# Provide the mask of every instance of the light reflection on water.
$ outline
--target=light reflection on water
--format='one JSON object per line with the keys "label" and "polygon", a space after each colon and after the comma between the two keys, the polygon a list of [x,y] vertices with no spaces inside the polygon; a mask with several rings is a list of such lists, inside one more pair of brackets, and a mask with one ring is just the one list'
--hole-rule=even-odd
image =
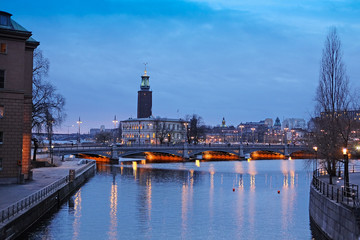
{"label": "light reflection on water", "polygon": [[98,173],[73,195],[69,204],[63,204],[59,210],[50,217],[40,222],[28,235],[29,239],[188,239],[311,239],[308,211],[310,172],[305,169],[305,160],[262,160],[247,162],[243,161],[201,162],[119,165],[103,165],[98,167]]}

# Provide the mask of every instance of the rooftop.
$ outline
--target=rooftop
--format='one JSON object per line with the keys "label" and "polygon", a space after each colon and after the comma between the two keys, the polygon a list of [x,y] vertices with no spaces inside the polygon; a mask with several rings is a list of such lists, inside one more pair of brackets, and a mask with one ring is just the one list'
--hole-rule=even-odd
{"label": "rooftop", "polygon": [[31,32],[26,29],[10,17],[13,15],[4,11],[0,11],[0,29],[9,30],[21,33],[29,34],[30,35],[28,39],[27,38],[27,42],[30,42],[37,43],[37,41],[31,37]]}

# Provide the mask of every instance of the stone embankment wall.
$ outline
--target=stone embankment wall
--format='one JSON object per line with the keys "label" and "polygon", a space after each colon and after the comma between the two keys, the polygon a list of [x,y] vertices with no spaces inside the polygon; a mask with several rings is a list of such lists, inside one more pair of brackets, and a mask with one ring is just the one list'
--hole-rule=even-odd
{"label": "stone embankment wall", "polygon": [[337,203],[319,192],[311,184],[310,189],[310,196],[309,209],[310,217],[313,222],[316,226],[327,238],[336,240],[339,239],[349,240],[354,239],[360,239],[359,236],[360,236],[359,227],[356,220],[356,213],[354,208],[347,207],[340,203]]}
{"label": "stone embankment wall", "polygon": [[43,216],[55,207],[59,207],[62,201],[85,182],[88,179],[94,176],[96,169],[96,165],[92,164],[83,172],[77,176],[74,180],[69,182],[64,186],[52,194],[47,197],[42,201],[36,204],[30,208],[17,215],[10,221],[4,224],[0,224],[0,239],[14,239],[18,237],[35,223]]}

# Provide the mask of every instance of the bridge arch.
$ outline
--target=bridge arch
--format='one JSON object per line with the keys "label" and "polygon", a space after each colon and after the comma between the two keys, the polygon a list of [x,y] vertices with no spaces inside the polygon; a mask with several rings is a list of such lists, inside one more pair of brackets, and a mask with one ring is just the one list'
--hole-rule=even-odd
{"label": "bridge arch", "polygon": [[110,157],[109,156],[99,155],[101,154],[87,153],[76,153],[71,155],[77,156],[75,157],[77,158],[92,159],[97,161],[98,162],[108,162],[110,161]]}
{"label": "bridge arch", "polygon": [[315,156],[314,152],[312,152],[308,150],[296,150],[298,151],[294,151],[290,153],[291,158],[296,159],[310,159],[315,158]]}
{"label": "bridge arch", "polygon": [[163,151],[136,151],[126,152],[118,155],[121,157],[144,157],[147,159],[145,160],[155,161],[159,160],[176,161],[182,161],[183,159],[182,154],[184,153],[176,153],[173,151],[165,151],[161,150]]}
{"label": "bridge arch", "polygon": [[276,151],[258,150],[250,153],[251,160],[252,159],[257,160],[274,159],[284,159],[287,157],[283,154],[285,153],[278,152]]}

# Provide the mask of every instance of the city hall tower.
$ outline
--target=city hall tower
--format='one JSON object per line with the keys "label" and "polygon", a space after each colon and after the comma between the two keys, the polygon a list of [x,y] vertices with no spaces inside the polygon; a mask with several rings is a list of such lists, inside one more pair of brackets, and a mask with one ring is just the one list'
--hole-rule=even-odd
{"label": "city hall tower", "polygon": [[149,118],[152,114],[152,91],[150,91],[149,78],[147,74],[146,67],[143,76],[141,76],[141,80],[140,91],[138,91],[138,99],[137,114],[137,118]]}

